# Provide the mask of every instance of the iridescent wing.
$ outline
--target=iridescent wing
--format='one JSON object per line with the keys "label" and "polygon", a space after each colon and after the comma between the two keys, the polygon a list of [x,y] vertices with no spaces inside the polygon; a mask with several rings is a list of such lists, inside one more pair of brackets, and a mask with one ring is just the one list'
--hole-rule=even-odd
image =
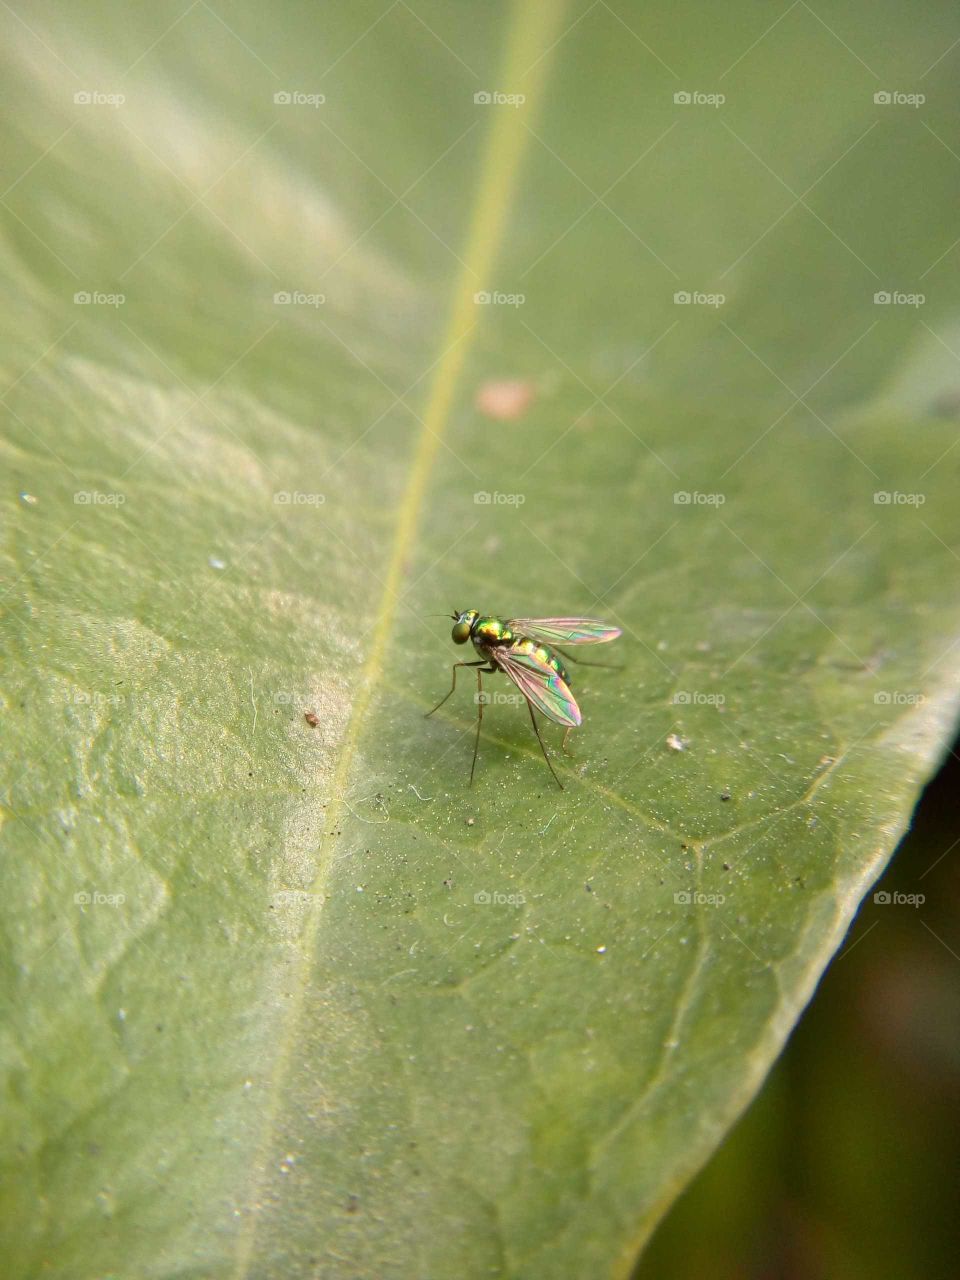
{"label": "iridescent wing", "polygon": [[524,618],[510,619],[507,624],[516,634],[528,636],[553,645],[571,645],[610,642],[622,634],[621,629],[595,619],[575,617],[550,617],[546,618]]}
{"label": "iridescent wing", "polygon": [[491,648],[490,658],[511,680],[535,708],[540,711],[551,720],[566,727],[578,727],[581,723],[581,714],[575,698],[565,681],[550,667],[529,654],[518,654],[505,647]]}

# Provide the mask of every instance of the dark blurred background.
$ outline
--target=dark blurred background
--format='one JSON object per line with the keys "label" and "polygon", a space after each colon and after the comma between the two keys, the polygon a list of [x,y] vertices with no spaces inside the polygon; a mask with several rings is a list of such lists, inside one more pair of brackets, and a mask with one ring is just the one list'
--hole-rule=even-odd
{"label": "dark blurred background", "polygon": [[[960,738],[923,794],[911,829],[861,909],[812,1002],[754,1104],[661,1225],[636,1272],[635,1280],[708,1277],[712,1280],[951,1280],[959,1275],[957,1182],[960,1168],[960,877],[960,817]],[[925,895],[920,905],[895,901],[897,895]],[[874,901],[877,893],[891,895],[888,903]]]}

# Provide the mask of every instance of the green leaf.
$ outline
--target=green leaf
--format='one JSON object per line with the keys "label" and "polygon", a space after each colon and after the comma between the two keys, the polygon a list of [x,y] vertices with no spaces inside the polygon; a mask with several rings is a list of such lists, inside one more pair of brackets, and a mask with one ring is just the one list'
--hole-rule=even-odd
{"label": "green leaf", "polygon": [[[3,825],[7,1275],[60,1277],[625,1275],[664,1209],[749,1102],[900,835],[956,719],[958,600],[956,206],[959,184],[953,11],[852,4],[828,20],[801,2],[775,21],[755,5],[699,6],[371,4],[263,8],[200,2],[189,7],[43,6],[5,16],[6,135],[2,231],[7,698]],[[545,730],[565,790],[548,773],[521,705],[488,707],[474,788],[467,788],[476,710],[469,681],[428,721],[457,656],[441,613],[472,606],[508,616],[583,612],[621,624],[620,671],[573,670],[584,719],[568,761]],[[922,106],[873,101],[876,92],[925,93]],[[876,305],[875,292],[926,297]]]}

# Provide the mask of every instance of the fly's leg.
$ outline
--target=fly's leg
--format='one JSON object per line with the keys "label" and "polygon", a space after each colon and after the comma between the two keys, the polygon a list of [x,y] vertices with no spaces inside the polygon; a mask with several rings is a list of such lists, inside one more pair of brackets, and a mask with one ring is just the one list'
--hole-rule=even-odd
{"label": "fly's leg", "polygon": [[565,660],[571,661],[579,665],[584,665],[615,670],[623,670],[622,664],[599,662],[590,661],[576,656],[563,649],[554,646],[556,652],[560,653]]}
{"label": "fly's leg", "polygon": [[481,731],[483,710],[482,672],[479,668],[477,671],[477,680],[478,692],[477,696],[478,716],[474,750],[469,781],[468,785],[472,786],[479,748],[480,735]]}
{"label": "fly's leg", "polygon": [[486,665],[486,660],[482,659],[474,662],[457,662],[452,665],[452,683],[450,691],[433,707],[431,711],[425,713],[425,719],[430,716],[443,705],[448,698],[455,692],[457,667],[474,667]]}
{"label": "fly's leg", "polygon": [[561,749],[569,756],[573,757],[574,753],[567,748],[567,739],[573,727],[569,727],[565,730],[561,745]]}
{"label": "fly's leg", "polygon": [[[474,751],[470,776],[469,785],[472,786],[478,754],[482,722],[484,700],[482,686],[482,678],[483,670],[477,669],[478,692],[477,696],[478,710],[478,717]],[[461,664],[466,665],[477,666],[484,669],[489,673],[494,673],[499,669],[490,662],[489,666],[484,659],[481,663]]]}
{"label": "fly's leg", "polygon": [[532,704],[527,698],[527,703],[531,721],[545,760],[554,778],[561,790],[564,790],[563,785],[556,773],[549,758],[538,726],[535,717]]}

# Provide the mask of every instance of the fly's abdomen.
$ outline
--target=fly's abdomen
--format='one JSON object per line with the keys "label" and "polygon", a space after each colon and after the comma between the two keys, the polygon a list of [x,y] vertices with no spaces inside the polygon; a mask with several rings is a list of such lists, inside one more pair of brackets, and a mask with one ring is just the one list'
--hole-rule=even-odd
{"label": "fly's abdomen", "polygon": [[514,643],[512,651],[532,656],[542,663],[549,666],[566,684],[570,685],[570,680],[565,667],[556,654],[547,646],[527,637],[522,637]]}

